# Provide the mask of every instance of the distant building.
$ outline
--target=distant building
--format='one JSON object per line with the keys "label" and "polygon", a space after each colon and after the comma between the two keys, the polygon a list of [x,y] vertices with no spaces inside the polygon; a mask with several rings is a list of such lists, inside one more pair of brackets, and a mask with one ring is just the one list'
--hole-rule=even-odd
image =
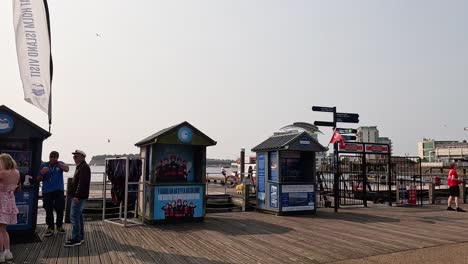
{"label": "distant building", "polygon": [[377,143],[377,141],[379,137],[379,131],[377,128],[377,126],[360,126],[362,127],[358,127],[356,136],[358,142],[366,142]]}
{"label": "distant building", "polygon": [[430,162],[448,162],[460,160],[468,158],[468,143],[465,141],[460,142],[458,141],[437,141],[433,139],[428,139],[424,138],[421,142],[418,142],[418,155],[423,161]]}
{"label": "distant building", "polygon": [[[388,144],[390,145],[390,149],[392,152],[392,142],[390,138],[386,137],[380,137],[379,135],[379,131],[376,126],[362,126],[357,128],[356,141],[359,142],[377,143],[384,144]],[[369,158],[381,158],[380,155],[370,155],[371,157]],[[382,157],[385,158],[385,156]]]}

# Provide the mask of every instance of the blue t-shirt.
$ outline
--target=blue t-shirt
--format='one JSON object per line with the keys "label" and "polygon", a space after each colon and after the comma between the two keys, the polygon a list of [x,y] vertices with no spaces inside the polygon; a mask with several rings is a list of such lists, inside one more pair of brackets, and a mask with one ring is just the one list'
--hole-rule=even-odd
{"label": "blue t-shirt", "polygon": [[[43,177],[42,193],[46,193],[54,191],[64,191],[63,170],[61,169],[57,166],[49,164],[49,162],[44,162],[46,163],[42,163],[39,170],[40,170],[45,167],[49,167],[49,170]],[[64,164],[63,162],[59,162],[59,163]]]}

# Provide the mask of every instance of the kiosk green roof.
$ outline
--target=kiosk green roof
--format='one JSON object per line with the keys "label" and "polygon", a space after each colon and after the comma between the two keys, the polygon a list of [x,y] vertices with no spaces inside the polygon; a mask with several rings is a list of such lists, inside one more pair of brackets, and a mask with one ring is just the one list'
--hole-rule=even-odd
{"label": "kiosk green roof", "polygon": [[292,133],[280,134],[274,135],[264,141],[252,149],[253,152],[271,151],[280,150],[296,150],[303,151],[322,152],[328,150],[318,142],[306,132],[294,132]]}
{"label": "kiosk green roof", "polygon": [[186,121],[182,122],[182,123],[163,129],[148,137],[136,143],[135,146],[140,147],[147,145],[154,144],[180,144],[189,145],[208,146],[212,146],[218,143],[203,133],[192,125]]}

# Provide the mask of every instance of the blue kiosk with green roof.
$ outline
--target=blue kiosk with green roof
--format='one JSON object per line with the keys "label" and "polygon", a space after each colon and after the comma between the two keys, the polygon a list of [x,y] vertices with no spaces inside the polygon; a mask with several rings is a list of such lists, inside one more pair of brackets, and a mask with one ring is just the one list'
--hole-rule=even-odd
{"label": "blue kiosk with green roof", "polygon": [[144,181],[145,195],[144,199],[140,199],[140,212],[146,212],[142,219],[147,223],[167,223],[183,221],[199,221],[204,219],[206,201],[205,197],[206,167],[206,147],[216,145],[216,142],[186,121],[160,131],[134,144],[140,148],[140,154],[143,161],[143,174],[142,181]]}
{"label": "blue kiosk with green roof", "polygon": [[37,221],[37,216],[39,193],[39,182],[36,180],[41,162],[42,150],[42,145],[44,140],[51,136],[51,134],[14,111],[4,105],[0,105],[0,153],[6,153],[12,156],[16,162],[21,178],[15,195],[16,205],[19,211],[17,218],[17,224],[7,226],[7,231],[15,235],[10,237],[15,240],[27,239],[34,237]]}
{"label": "blue kiosk with green roof", "polygon": [[256,152],[257,162],[257,187],[257,201],[256,206],[257,210],[271,212],[280,215],[309,212],[314,214],[316,210],[316,191],[315,187],[316,177],[316,152],[322,152],[328,150],[315,139],[307,132],[296,132],[276,133],[251,150]]}

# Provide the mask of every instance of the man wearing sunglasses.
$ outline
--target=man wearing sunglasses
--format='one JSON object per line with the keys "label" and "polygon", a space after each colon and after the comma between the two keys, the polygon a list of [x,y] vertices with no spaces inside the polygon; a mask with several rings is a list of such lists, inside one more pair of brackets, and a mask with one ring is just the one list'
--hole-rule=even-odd
{"label": "man wearing sunglasses", "polygon": [[86,156],[85,152],[79,150],[75,150],[72,154],[76,165],[76,169],[73,178],[72,184],[69,190],[69,196],[74,198],[71,203],[70,214],[70,218],[72,225],[72,235],[71,239],[66,242],[64,246],[67,247],[80,246],[84,241],[84,232],[83,211],[86,201],[89,197],[89,192],[91,176],[90,166],[85,161]]}
{"label": "man wearing sunglasses", "polygon": [[[41,164],[40,170],[40,174],[37,178],[38,181],[42,181],[43,206],[46,212],[46,223],[48,227],[44,235],[45,236],[50,236],[54,234],[55,226],[58,233],[65,233],[63,226],[63,220],[65,204],[63,172],[69,172],[69,167],[58,159],[60,154],[56,151],[52,151],[49,156],[49,161]],[[53,211],[55,210],[57,217],[55,224]]]}

